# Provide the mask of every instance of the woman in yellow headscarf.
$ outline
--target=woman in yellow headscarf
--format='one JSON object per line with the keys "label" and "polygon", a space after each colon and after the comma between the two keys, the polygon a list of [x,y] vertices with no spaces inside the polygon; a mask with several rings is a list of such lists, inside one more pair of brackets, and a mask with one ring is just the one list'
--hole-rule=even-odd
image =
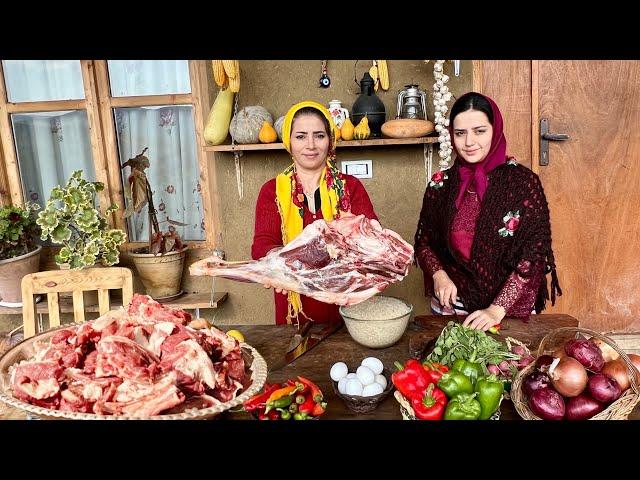
{"label": "woman in yellow headscarf", "polygon": [[[252,248],[252,258],[260,259],[273,249],[283,247],[301,233],[304,227],[318,219],[329,221],[344,213],[363,214],[368,218],[378,220],[363,184],[355,177],[340,173],[335,162],[335,127],[329,111],[321,104],[311,101],[304,101],[293,106],[286,115],[283,123],[282,138],[285,147],[291,155],[293,163],[275,178],[268,181],[262,186],[256,205],[255,230]],[[310,319],[318,323],[332,323],[341,321],[337,305],[326,304],[294,292],[286,292],[275,289],[276,324],[295,323],[304,323]]]}

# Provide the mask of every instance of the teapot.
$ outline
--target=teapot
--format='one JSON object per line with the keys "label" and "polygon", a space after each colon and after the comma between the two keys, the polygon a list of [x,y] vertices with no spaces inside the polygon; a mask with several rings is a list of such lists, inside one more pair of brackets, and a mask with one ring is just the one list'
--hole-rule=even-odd
{"label": "teapot", "polygon": [[417,119],[428,120],[427,116],[426,101],[427,94],[422,90],[420,89],[418,84],[405,85],[405,89],[399,92],[397,104],[397,112],[396,119],[404,118],[405,119]]}

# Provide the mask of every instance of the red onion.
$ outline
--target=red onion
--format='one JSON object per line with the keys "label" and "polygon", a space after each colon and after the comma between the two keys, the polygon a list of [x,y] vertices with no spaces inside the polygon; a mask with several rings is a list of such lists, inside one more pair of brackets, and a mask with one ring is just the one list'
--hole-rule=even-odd
{"label": "red onion", "polygon": [[619,398],[621,394],[621,389],[616,380],[604,374],[596,374],[591,377],[588,382],[588,390],[592,397],[596,400],[604,403],[609,404]]}
{"label": "red onion", "polygon": [[549,367],[553,361],[554,357],[553,357],[549,355],[542,355],[536,360],[535,364],[536,368],[537,368],[542,371],[548,371]]}
{"label": "red onion", "polygon": [[542,388],[549,387],[551,382],[550,378],[546,373],[536,370],[525,378],[522,383],[522,387],[525,394],[529,397],[536,391]]}
{"label": "red onion", "polygon": [[585,391],[581,394],[572,398],[567,402],[566,409],[566,416],[567,420],[585,420],[599,413],[604,409],[604,405],[592,398]]}
{"label": "red onion", "polygon": [[533,413],[543,419],[548,420],[560,420],[564,417],[565,411],[565,405],[564,400],[560,394],[551,388],[541,388],[533,393],[529,400],[529,405]]}
{"label": "red onion", "polygon": [[624,391],[628,389],[630,385],[630,381],[628,369],[626,363],[620,358],[610,361],[606,362],[603,368],[600,373],[604,374],[616,380],[621,390]]}
{"label": "red onion", "polygon": [[566,356],[559,359],[555,358],[549,369],[549,375],[552,381],[554,387],[562,396],[569,397],[574,397],[580,395],[587,385],[588,379],[587,372],[580,362],[570,356]]}
{"label": "red onion", "polygon": [[517,366],[518,369],[522,369],[534,361],[535,357],[529,354],[525,353],[521,357],[516,366]]}
{"label": "red onion", "polygon": [[488,366],[487,364],[487,369],[490,374],[494,374],[498,376],[502,375],[501,374],[501,372],[498,366],[494,364],[489,364]]}
{"label": "red onion", "polygon": [[640,379],[640,355],[634,354],[628,354],[628,356],[631,361],[637,370],[639,379]]}
{"label": "red onion", "polygon": [[582,339],[572,339],[565,343],[565,351],[567,355],[576,359],[587,369],[593,372],[599,372],[603,367],[605,362],[601,350],[596,344],[591,341]]}

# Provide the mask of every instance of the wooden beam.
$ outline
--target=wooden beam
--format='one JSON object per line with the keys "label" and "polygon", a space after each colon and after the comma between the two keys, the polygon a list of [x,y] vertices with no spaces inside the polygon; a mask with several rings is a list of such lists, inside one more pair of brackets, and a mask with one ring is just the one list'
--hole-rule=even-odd
{"label": "wooden beam", "polygon": [[9,184],[6,175],[6,171],[4,163],[4,158],[2,148],[0,148],[0,207],[8,205],[11,203],[10,194]]}
{"label": "wooden beam", "polygon": [[[104,190],[98,193],[100,200],[100,209],[103,214],[110,205],[110,199],[107,163],[104,148],[104,143],[100,121],[100,116],[97,98],[96,82],[94,71],[94,65],[92,61],[82,60],[81,65],[83,82],[85,97],[86,113],[88,122],[91,147],[96,180],[104,184]],[[112,218],[108,218],[108,222],[113,223]]]}
{"label": "wooden beam", "polygon": [[540,156],[539,141],[540,137],[539,124],[539,60],[532,60],[531,65],[531,168],[533,172],[540,175],[540,169],[539,160]]}
{"label": "wooden beam", "polygon": [[[72,100],[43,101],[31,102],[7,103],[7,111],[10,113],[22,113],[45,112],[57,111],[78,110],[82,110],[86,108],[86,104],[85,99],[76,99]],[[83,61],[84,63],[88,61]]]}
{"label": "wooden beam", "polygon": [[164,95],[132,96],[116,97],[110,97],[110,103],[112,108],[129,107],[156,106],[167,105],[193,104],[193,94],[166,94]]}
{"label": "wooden beam", "polygon": [[214,187],[212,196],[209,187],[209,180],[211,177],[215,185],[216,180],[215,173],[215,163],[211,163],[211,169],[209,169],[210,162],[206,159],[208,154],[204,147],[206,143],[203,136],[205,122],[210,110],[208,79],[210,75],[210,62],[202,60],[189,60],[189,66],[193,103],[193,110],[197,152],[200,174],[199,180],[203,209],[207,248],[213,248],[216,244],[216,233],[220,231],[219,210],[219,199],[217,193],[217,188]]}
{"label": "wooden beam", "polygon": [[126,222],[123,217],[125,206],[125,202],[122,185],[119,154],[117,148],[117,139],[114,120],[113,113],[110,101],[110,90],[107,66],[107,62],[104,60],[93,61],[98,96],[97,100],[105,152],[105,161],[107,180],[109,187],[110,203],[116,203],[120,207],[114,214],[114,226],[127,232]]}
{"label": "wooden beam", "polygon": [[481,60],[472,60],[472,87],[473,91],[480,93],[484,92],[483,91],[483,68]]}
{"label": "wooden beam", "polygon": [[[0,61],[0,141],[3,150],[5,182],[9,190],[9,201],[15,205],[23,205],[22,185],[15,146],[12,126],[7,103],[7,95],[2,65]],[[6,193],[2,198],[6,198]]]}

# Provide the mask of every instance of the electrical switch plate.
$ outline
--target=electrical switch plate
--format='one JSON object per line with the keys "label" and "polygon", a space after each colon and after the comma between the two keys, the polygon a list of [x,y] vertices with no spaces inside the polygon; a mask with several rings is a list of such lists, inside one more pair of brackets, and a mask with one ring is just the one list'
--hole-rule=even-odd
{"label": "electrical switch plate", "polygon": [[351,160],[349,161],[342,161],[341,163],[342,173],[348,174],[354,176],[358,178],[372,178],[372,160]]}

